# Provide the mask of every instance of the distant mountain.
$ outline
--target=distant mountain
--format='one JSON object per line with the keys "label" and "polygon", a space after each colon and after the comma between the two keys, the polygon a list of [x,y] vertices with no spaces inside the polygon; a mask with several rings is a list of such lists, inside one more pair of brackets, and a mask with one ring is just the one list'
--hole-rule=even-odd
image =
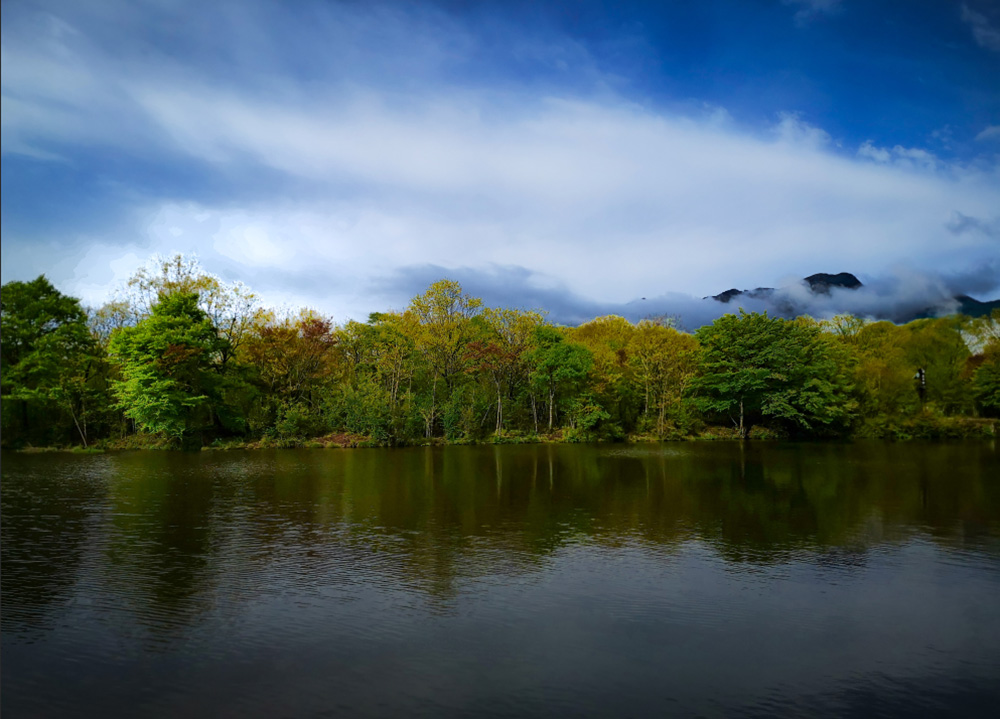
{"label": "distant mountain", "polygon": [[735,297],[744,295],[754,299],[765,299],[771,296],[775,292],[774,288],[759,287],[752,290],[740,290],[733,288],[716,295],[711,298],[724,303],[727,303]]}
{"label": "distant mountain", "polygon": [[994,309],[1000,309],[1000,299],[997,300],[982,302],[963,294],[955,296],[955,300],[959,302],[959,313],[972,317],[978,317],[990,315]]}
{"label": "distant mountain", "polygon": [[[951,311],[973,317],[987,316],[995,309],[1000,308],[1000,300],[982,302],[964,294],[949,297],[942,296],[931,306],[902,307],[873,306],[865,312],[858,312],[857,301],[850,303],[857,313],[903,323],[916,319],[936,316],[943,312]],[[782,316],[793,317],[799,314],[809,313],[812,302],[802,300],[801,293],[797,295],[782,289],[760,287],[750,290],[741,290],[733,288],[712,296],[713,300],[723,303],[730,303],[734,298],[741,297],[768,302],[774,312]],[[802,280],[817,301],[823,300],[829,304],[834,288],[855,291],[864,287],[857,277],[847,271],[834,274],[818,273],[808,276]],[[952,303],[957,304],[957,309],[952,309]]]}
{"label": "distant mountain", "polygon": [[[840,287],[848,289],[856,289],[864,286],[852,273],[842,272],[836,274],[818,273],[811,275],[803,280],[814,294],[830,294],[831,287]],[[741,290],[733,288],[711,297],[726,304],[735,297],[744,295],[754,299],[765,299],[774,295],[775,288],[759,287],[752,290]]]}
{"label": "distant mountain", "polygon": [[862,287],[862,284],[852,273],[842,272],[836,274],[818,273],[805,278],[805,282],[809,285],[811,290],[815,293],[829,294],[831,287],[840,287],[848,289],[856,289]]}

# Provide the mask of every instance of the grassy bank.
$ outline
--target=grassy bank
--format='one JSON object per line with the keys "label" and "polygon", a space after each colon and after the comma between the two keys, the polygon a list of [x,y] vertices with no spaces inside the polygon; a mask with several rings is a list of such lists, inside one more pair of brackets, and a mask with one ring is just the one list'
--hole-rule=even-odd
{"label": "grassy bank", "polygon": [[[551,433],[529,433],[507,432],[482,439],[456,439],[434,438],[423,441],[392,444],[363,434],[341,432],[312,437],[265,437],[251,440],[239,439],[218,439],[200,446],[201,451],[250,450],[284,448],[340,449],[407,446],[493,445],[504,444],[568,444],[586,442],[607,442],[650,443],[666,441],[739,441],[739,433],[734,426],[709,425],[692,434],[675,433],[664,436],[652,434],[633,434],[626,437],[608,438],[589,433],[558,430]],[[826,438],[835,441],[877,439],[896,441],[976,439],[992,439],[1000,435],[1000,420],[987,418],[947,417],[927,412],[901,420],[877,419],[866,421],[847,434]],[[161,435],[131,435],[124,438],[101,441],[88,448],[79,446],[43,447],[9,447],[23,453],[67,452],[81,454],[96,454],[108,451],[137,450],[181,450],[180,441]],[[755,425],[748,430],[747,441],[787,441],[795,438],[770,427]],[[199,449],[197,442],[189,449]]]}

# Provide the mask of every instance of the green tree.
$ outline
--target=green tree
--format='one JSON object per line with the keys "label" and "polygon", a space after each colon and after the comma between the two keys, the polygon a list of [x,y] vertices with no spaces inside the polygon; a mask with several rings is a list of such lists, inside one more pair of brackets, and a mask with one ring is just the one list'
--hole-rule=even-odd
{"label": "green tree", "polygon": [[343,368],[339,392],[330,393],[327,404],[333,426],[353,432],[358,432],[392,444],[409,439],[413,433],[412,386],[415,369],[415,342],[407,332],[408,326],[405,317],[397,313],[372,313],[367,323],[349,322],[337,332],[337,346]]}
{"label": "green tree", "polygon": [[623,317],[610,315],[597,318],[570,331],[569,338],[583,345],[592,353],[593,365],[589,380],[595,402],[607,411],[615,427],[609,427],[616,434],[633,429],[643,410],[643,389],[636,375],[633,359],[636,326]]}
{"label": "green tree", "polygon": [[226,283],[201,267],[197,258],[177,254],[170,258],[154,256],[128,280],[123,293],[96,312],[94,317],[104,325],[133,325],[151,314],[153,308],[165,295],[193,293],[197,294],[199,307],[209,319],[221,339],[225,340],[219,352],[220,367],[225,369],[232,358],[264,318],[258,296],[240,281]]}
{"label": "green tree", "polygon": [[661,439],[667,432],[669,422],[681,417],[682,398],[686,385],[696,372],[698,343],[693,336],[655,322],[644,320],[637,326],[632,344],[631,362],[634,366],[634,373],[643,386],[644,394],[644,412],[647,422]]}
{"label": "green tree", "polygon": [[277,434],[285,436],[302,436],[319,432],[326,428],[321,416],[324,399],[333,392],[338,373],[338,360],[335,351],[338,339],[330,320],[310,310],[302,310],[297,317],[288,317],[278,320],[272,317],[261,323],[246,341],[240,355],[249,368],[263,396],[251,423],[257,431],[270,431],[281,423],[283,428]]}
{"label": "green tree", "polygon": [[746,436],[749,421],[765,418],[778,421],[794,430],[810,432],[848,420],[852,409],[846,372],[846,353],[839,351],[834,338],[824,333],[816,323],[806,320],[787,321],[741,310],[739,315],[727,314],[699,330],[695,335],[701,345],[699,373],[689,384],[694,403],[701,411],[730,416],[742,437]]}
{"label": "green tree", "polygon": [[500,435],[504,428],[505,417],[504,408],[504,398],[512,396],[519,386],[528,381],[528,366],[527,357],[537,328],[541,326],[543,318],[540,312],[488,307],[480,316],[485,330],[483,338],[469,343],[466,355],[472,363],[472,369],[487,377],[496,395],[495,434]]}
{"label": "green tree", "polygon": [[91,381],[103,359],[87,327],[87,318],[77,299],[63,295],[42,275],[30,282],[11,282],[4,285],[0,294],[2,325],[0,332],[0,371],[5,404],[15,403],[20,405],[14,416],[18,418],[20,426],[15,426],[5,410],[5,427],[12,432],[14,441],[30,438],[33,434],[30,418],[33,411],[45,420],[42,425],[60,425],[61,418],[44,416],[45,412],[65,413],[85,447],[88,443],[88,420],[92,409],[101,406],[99,393]]}
{"label": "green tree", "polygon": [[543,324],[535,330],[536,348],[530,352],[528,358],[531,368],[530,380],[535,390],[547,398],[548,418],[548,430],[553,430],[560,403],[567,404],[573,401],[585,385],[589,374],[594,364],[593,355],[585,346],[566,340],[562,332],[555,328]]}
{"label": "green tree", "polygon": [[975,371],[973,377],[973,386],[976,398],[986,414],[993,416],[1000,416],[1000,341],[995,340],[988,345],[984,349],[982,362]]}
{"label": "green tree", "polygon": [[211,425],[212,402],[217,401],[220,383],[218,367],[226,342],[220,338],[208,317],[198,306],[199,298],[196,293],[177,292],[162,295],[149,316],[133,327],[126,327],[113,334],[110,345],[111,356],[121,365],[121,379],[113,383],[119,407],[145,431],[165,434],[186,444],[197,431]]}
{"label": "green tree", "polygon": [[971,353],[962,336],[962,324],[957,317],[916,320],[905,325],[908,336],[904,352],[910,367],[911,376],[919,369],[924,369],[926,386],[926,401],[945,414],[968,413],[973,407],[972,390],[970,384],[962,375]]}
{"label": "green tree", "polygon": [[450,398],[457,380],[464,372],[467,360],[467,346],[477,332],[471,321],[480,311],[482,301],[464,293],[460,284],[455,281],[444,279],[432,284],[426,292],[413,298],[407,312],[415,324],[414,337],[416,347],[423,357],[428,368],[430,377],[430,392],[424,413],[426,438],[432,436],[438,415],[439,394],[438,385],[443,381],[448,399]]}
{"label": "green tree", "polygon": [[859,406],[859,414],[876,434],[882,434],[893,419],[912,413],[919,408],[919,397],[916,390],[914,375],[917,368],[907,357],[907,347],[910,336],[906,329],[885,321],[860,323],[854,319],[845,319],[842,324],[854,330],[849,332],[835,330],[835,335],[851,354],[853,360],[852,371],[854,390]]}

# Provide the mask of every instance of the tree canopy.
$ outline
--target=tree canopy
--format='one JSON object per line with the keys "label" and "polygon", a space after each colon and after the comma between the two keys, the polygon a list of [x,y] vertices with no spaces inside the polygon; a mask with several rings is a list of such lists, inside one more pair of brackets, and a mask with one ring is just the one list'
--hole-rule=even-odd
{"label": "tree canopy", "polygon": [[219,376],[216,371],[226,342],[220,337],[205,313],[198,307],[199,297],[196,292],[161,293],[159,301],[152,306],[150,315],[135,326],[123,328],[112,337],[109,354],[121,367],[121,379],[114,382],[113,389],[121,409],[142,429],[182,439],[185,435],[210,424],[211,402],[218,398]]}
{"label": "tree canopy", "polygon": [[820,323],[805,317],[791,320],[744,312],[723,316],[692,334],[678,330],[674,319],[632,322],[612,314],[571,328],[554,325],[538,310],[487,306],[452,279],[435,282],[400,311],[373,313],[366,322],[337,322],[309,308],[278,311],[262,308],[255,294],[240,283],[227,283],[203,270],[195,260],[180,256],[147,264],[106,304],[89,312],[42,277],[2,287],[2,415],[4,444],[191,445],[236,442],[295,444],[309,441],[389,444],[484,441],[662,439],[715,433],[730,436],[950,436],[992,427],[986,418],[1000,416],[1000,314],[975,320],[958,317],[924,319],[900,325],[844,315]]}
{"label": "tree canopy", "polygon": [[704,412],[730,417],[743,437],[749,421],[776,420],[792,430],[811,432],[846,419],[851,407],[849,382],[838,361],[839,348],[831,337],[823,333],[819,325],[805,320],[787,321],[741,310],[739,315],[727,315],[698,330],[696,337],[701,345],[700,372],[690,383],[690,390],[696,406]]}

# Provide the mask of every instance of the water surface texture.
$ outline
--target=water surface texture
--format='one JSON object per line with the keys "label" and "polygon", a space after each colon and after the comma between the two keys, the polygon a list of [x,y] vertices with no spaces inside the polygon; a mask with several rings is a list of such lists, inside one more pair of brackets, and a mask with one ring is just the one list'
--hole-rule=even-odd
{"label": "water surface texture", "polygon": [[141,452],[86,456],[4,454],[2,458],[2,710],[5,717],[354,717],[895,716],[991,715],[1000,701],[1000,456],[994,444],[675,444],[654,445],[448,447],[389,450],[298,450],[192,454]]}

